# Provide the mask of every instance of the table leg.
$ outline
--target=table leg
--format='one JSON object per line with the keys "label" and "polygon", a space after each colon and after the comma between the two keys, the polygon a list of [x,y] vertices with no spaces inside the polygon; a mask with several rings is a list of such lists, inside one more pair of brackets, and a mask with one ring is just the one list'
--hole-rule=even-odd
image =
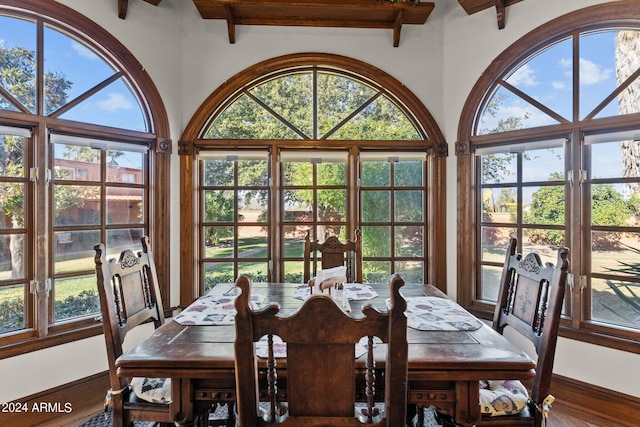
{"label": "table leg", "polygon": [[473,426],[480,420],[479,393],[478,381],[458,381],[456,384],[456,408],[455,419],[457,423],[463,426]]}

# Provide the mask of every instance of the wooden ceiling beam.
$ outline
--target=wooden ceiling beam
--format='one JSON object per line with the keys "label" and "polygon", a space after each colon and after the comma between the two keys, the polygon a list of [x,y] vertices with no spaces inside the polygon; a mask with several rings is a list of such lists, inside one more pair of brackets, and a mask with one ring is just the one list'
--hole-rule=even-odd
{"label": "wooden ceiling beam", "polygon": [[[118,0],[118,15],[120,19],[125,19],[127,14],[128,8],[128,0]],[[156,6],[160,3],[161,0],[144,0],[144,1],[153,5]]]}
{"label": "wooden ceiling beam", "polygon": [[458,0],[458,2],[468,15],[471,15],[489,8],[495,7],[496,11],[498,26],[499,30],[505,28],[506,16],[506,8],[523,0]]}

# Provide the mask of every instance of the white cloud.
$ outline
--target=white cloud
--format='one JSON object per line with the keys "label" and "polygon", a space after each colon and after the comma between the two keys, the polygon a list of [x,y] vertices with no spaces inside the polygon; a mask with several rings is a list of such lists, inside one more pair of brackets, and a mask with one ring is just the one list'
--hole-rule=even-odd
{"label": "white cloud", "polygon": [[109,93],[107,99],[96,102],[97,107],[101,110],[114,112],[120,110],[129,110],[133,108],[132,104],[120,93]]}
{"label": "white cloud", "polygon": [[605,69],[599,65],[584,58],[580,58],[580,80],[582,84],[589,85],[595,84],[605,80],[608,80],[614,70],[610,69]]}
{"label": "white cloud", "polygon": [[553,88],[556,90],[560,90],[565,88],[566,87],[564,83],[559,81],[554,81],[551,83]]}
{"label": "white cloud", "polygon": [[525,64],[514,72],[507,80],[507,82],[515,86],[533,86],[538,84],[534,70],[528,65],[530,64]]}
{"label": "white cloud", "polygon": [[83,45],[77,42],[72,42],[71,46],[74,51],[80,56],[87,59],[94,60],[96,60],[100,58],[92,51]]}

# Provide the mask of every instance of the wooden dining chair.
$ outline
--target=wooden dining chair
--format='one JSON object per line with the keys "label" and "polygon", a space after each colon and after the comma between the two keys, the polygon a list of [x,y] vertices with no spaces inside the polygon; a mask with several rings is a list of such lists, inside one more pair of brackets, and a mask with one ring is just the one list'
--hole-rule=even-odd
{"label": "wooden dining chair", "polygon": [[[235,366],[239,427],[251,427],[272,425],[293,426],[361,426],[365,424],[392,427],[404,426],[407,400],[407,320],[405,316],[406,302],[399,291],[405,282],[398,276],[392,278],[389,285],[391,308],[384,312],[367,305],[355,316],[343,311],[329,295],[317,294],[307,299],[299,309],[290,315],[281,313],[276,303],[255,311],[250,307],[251,281],[247,276],[240,276],[235,284],[243,291],[235,300],[236,315]],[[257,356],[255,344],[266,336],[266,349],[263,358]],[[357,343],[366,336],[366,354],[356,359]],[[286,344],[285,355],[279,354],[277,345],[273,344],[275,335]],[[376,369],[373,347],[380,348],[374,353],[386,356],[385,362]],[[379,399],[384,401],[384,408],[373,404]],[[381,379],[384,383],[383,392],[377,388]],[[374,337],[380,338],[382,343],[373,344]],[[362,401],[361,406],[356,406],[356,400]]]}
{"label": "wooden dining chair", "polygon": [[[107,260],[105,245],[101,243],[95,246],[95,260],[98,292],[100,301],[102,320],[106,345],[110,384],[105,403],[112,406],[113,427],[131,427],[134,421],[152,421],[168,426],[179,420],[170,415],[180,412],[176,409],[179,402],[173,402],[172,396],[179,395],[175,391],[177,384],[166,378],[134,378],[130,380],[117,374],[115,361],[123,352],[123,343],[127,333],[146,322],[153,322],[155,329],[163,324],[165,319],[155,266],[148,238],[144,236],[141,240],[143,249],[136,254],[132,249],[123,249],[118,259],[114,258]],[[204,409],[199,420],[200,425],[208,425],[208,409]]]}
{"label": "wooden dining chair", "polygon": [[357,229],[354,234],[354,239],[343,243],[335,236],[330,236],[322,244],[316,239],[311,242],[309,229],[305,235],[303,280],[306,284],[317,272],[319,263],[321,269],[328,269],[340,266],[346,266],[346,281],[352,283],[362,283],[362,255],[360,229]]}
{"label": "wooden dining chair", "polygon": [[[538,254],[534,252],[524,256],[517,252],[517,240],[513,237],[509,243],[501,278],[499,291],[492,326],[501,335],[508,325],[532,343],[537,355],[536,373],[530,392],[518,381],[482,381],[480,393],[482,418],[478,425],[487,426],[543,426],[554,397],[550,393],[550,389],[556,345],[569,266],[568,257],[569,250],[565,247],[560,247],[557,252],[557,260],[555,266],[550,263],[543,264]],[[516,414],[518,406],[524,408]]]}

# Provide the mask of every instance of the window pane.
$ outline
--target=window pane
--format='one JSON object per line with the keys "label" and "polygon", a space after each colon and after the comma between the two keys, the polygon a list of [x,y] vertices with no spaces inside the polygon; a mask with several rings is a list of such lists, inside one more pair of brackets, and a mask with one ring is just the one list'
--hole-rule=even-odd
{"label": "window pane", "polygon": [[395,226],[395,255],[398,257],[423,257],[423,227],[419,226]]}
{"label": "window pane", "polygon": [[62,185],[54,185],[54,222],[55,226],[74,225],[96,225],[100,224],[100,187],[96,186]]}
{"label": "window pane", "polygon": [[244,274],[249,276],[253,282],[268,282],[268,263],[263,261],[264,262],[256,262],[252,263],[244,262],[238,263],[238,274],[240,275]]}
{"label": "window pane", "polygon": [[[238,186],[261,186],[265,187],[269,185],[268,162],[265,160],[238,160]],[[220,183],[218,184],[210,184],[213,185],[225,185],[225,184]],[[232,181],[230,183],[226,185],[231,185]]]}
{"label": "window pane", "polygon": [[482,247],[481,258],[481,262],[493,262],[502,263],[504,262],[510,238],[515,235],[516,230],[514,228],[494,227],[481,227],[481,249]]}
{"label": "window pane", "polygon": [[479,298],[486,301],[496,301],[500,283],[503,267],[483,265],[481,269],[482,286],[480,291]]}
{"label": "window pane", "polygon": [[25,285],[14,285],[12,286],[0,286],[0,334],[26,328],[25,314]]}
{"label": "window pane", "polygon": [[[100,242],[100,234],[99,230],[79,231],[58,231],[54,233],[55,245],[54,256],[54,267],[55,273],[60,273],[83,270],[90,270],[95,268],[94,256],[95,256],[94,246]],[[107,250],[111,253],[114,253],[110,246]]]}
{"label": "window pane", "polygon": [[204,291],[206,293],[218,284],[227,283],[233,283],[235,279],[234,276],[234,264],[230,262],[204,262]]}
{"label": "window pane", "polygon": [[268,220],[269,190],[247,190],[243,191],[238,191],[239,203],[239,211],[238,222],[253,222],[266,223]]}
{"label": "window pane", "polygon": [[114,187],[106,187],[106,202],[107,224],[132,224],[144,222],[144,214],[143,210],[144,202],[144,190],[136,188]]}
{"label": "window pane", "polygon": [[631,198],[629,191],[629,187],[623,184],[594,184],[591,188],[591,209],[592,225],[607,226],[619,226],[634,225],[629,223],[630,220],[637,219],[638,196]]}
{"label": "window pane", "polygon": [[107,150],[107,172],[106,177],[108,182],[114,182],[132,184],[144,184],[144,154],[139,152],[134,152],[122,150]]}
{"label": "window pane", "polygon": [[305,134],[309,138],[313,138],[313,101],[312,92],[313,84],[311,72],[292,74],[270,80],[253,88],[250,92],[257,97],[287,121]]}
{"label": "window pane", "polygon": [[400,161],[395,164],[394,171],[395,179],[394,183],[396,187],[409,186],[423,186],[423,161]]}
{"label": "window pane", "polygon": [[523,188],[523,195],[524,203],[526,207],[523,220],[525,224],[550,225],[565,225],[565,188],[563,184],[562,186],[543,186],[527,187]]}
{"label": "window pane", "polygon": [[115,71],[111,66],[88,47],[74,39],[45,25],[44,31],[45,99],[45,116],[50,114],[113,75]]}
{"label": "window pane", "polygon": [[[2,59],[0,63],[0,86],[5,90],[30,112],[35,114],[37,110],[36,105],[36,95],[37,91],[36,82],[37,73],[36,54],[36,27],[35,22],[0,15],[0,40],[2,40]],[[4,98],[0,96],[0,109],[17,111],[17,108]]]}
{"label": "window pane", "polygon": [[303,261],[284,261],[284,279],[286,283],[303,283]]}
{"label": "window pane", "polygon": [[204,239],[206,247],[205,256],[208,258],[231,258],[234,254],[234,227],[230,226],[209,226],[204,228],[204,232],[205,234]]}
{"label": "window pane", "polygon": [[80,145],[59,144],[53,144],[54,150],[54,179],[58,180],[89,181],[101,181],[100,161],[101,151],[102,150]]}
{"label": "window pane", "polygon": [[482,191],[482,218],[483,222],[500,223],[515,223],[517,220],[517,212],[518,204],[516,199],[517,195],[517,188],[513,187],[498,187],[494,188],[484,188]]}
{"label": "window pane", "polygon": [[423,190],[397,190],[394,195],[395,200],[394,213],[396,221],[409,222],[421,222],[423,219]]}
{"label": "window pane", "polygon": [[363,261],[363,281],[366,283],[388,283],[391,272],[391,261]]}
{"label": "window pane", "polygon": [[[511,85],[533,98],[564,118],[571,119],[573,110],[572,101],[573,84],[572,75],[572,39],[567,39],[547,47],[528,59],[511,73],[506,80]],[[533,116],[525,121],[536,120]]]}
{"label": "window pane", "polygon": [[232,186],[234,181],[234,163],[235,162],[217,159],[215,160],[204,160],[204,186]]}
{"label": "window pane", "polygon": [[54,309],[54,314],[55,322],[58,322],[82,316],[93,315],[99,313],[100,307],[97,292],[95,274],[88,276],[82,276],[60,279],[55,279],[54,284],[55,288]]}
{"label": "window pane", "polygon": [[640,154],[640,142],[632,140],[625,140],[594,144],[590,145],[592,153],[592,160],[591,176],[592,180],[601,179],[626,177],[629,178],[640,178],[640,167],[637,162],[637,159]]}
{"label": "window pane", "polygon": [[522,253],[527,254],[531,252],[537,252],[543,263],[543,264],[548,262],[555,265],[557,260],[557,251],[559,247],[565,245],[565,239],[563,230],[528,229],[523,230]]}
{"label": "window pane", "polygon": [[517,182],[517,159],[516,155],[509,153],[497,153],[493,154],[481,155],[481,184],[493,184]]}
{"label": "window pane", "polygon": [[150,131],[147,126],[142,107],[123,77],[109,85],[60,115],[61,118],[82,122],[125,129],[128,129],[146,132]]}
{"label": "window pane", "polygon": [[366,161],[362,163],[362,186],[365,187],[371,186],[382,187],[390,187],[390,162],[386,161]]}
{"label": "window pane", "polygon": [[25,265],[24,265],[26,250],[25,234],[0,235],[0,280],[22,279],[25,278]]}
{"label": "window pane", "polygon": [[318,202],[317,217],[317,221],[328,222],[342,222],[346,221],[346,190],[318,190],[317,193]]}
{"label": "window pane", "polygon": [[391,228],[388,226],[362,226],[362,247],[363,257],[391,257]]}
{"label": "window pane", "polygon": [[[591,286],[591,291],[592,316],[593,320],[614,325],[632,328],[637,330],[640,329],[640,283],[628,282],[630,281],[603,279],[592,279]],[[638,261],[636,261],[636,269],[638,265]]]}
{"label": "window pane", "polygon": [[422,139],[419,133],[406,115],[392,102],[386,96],[380,96],[358,114],[332,134],[328,139],[336,140],[417,140]]}
{"label": "window pane", "polygon": [[283,164],[284,169],[283,182],[284,186],[311,186],[313,183],[313,164],[309,162],[287,162]]}
{"label": "window pane", "polygon": [[482,113],[476,134],[481,135],[497,133],[513,130],[558,124],[558,120],[548,115],[504,87],[499,87],[490,100]]}
{"label": "window pane", "polygon": [[19,183],[10,183],[5,181],[0,178],[0,229],[17,229],[25,227],[24,204],[25,184]]}
{"label": "window pane", "polygon": [[362,202],[362,222],[389,222],[391,219],[391,195],[389,191],[384,190],[380,191],[367,190],[361,192]]}
{"label": "window pane", "polygon": [[374,89],[358,81],[347,77],[334,74],[324,73],[318,73],[317,85],[318,107],[317,117],[318,121],[318,137],[323,137],[336,126],[377,93]]}
{"label": "window pane", "polygon": [[318,186],[346,186],[346,164],[344,163],[324,162],[317,165],[318,175]]}
{"label": "window pane", "polygon": [[564,159],[564,151],[562,147],[554,148],[536,150],[527,150],[523,155],[523,182],[556,181],[564,181],[565,172]]}
{"label": "window pane", "polygon": [[421,284],[424,283],[423,276],[424,267],[423,262],[419,261],[395,261],[395,273],[401,275],[406,282],[411,283],[417,283]]}
{"label": "window pane", "polygon": [[243,258],[262,258],[267,259],[269,256],[268,251],[268,236],[265,228],[257,226],[241,226],[238,231],[238,257]]}
{"label": "window pane", "polygon": [[243,94],[234,102],[218,115],[212,124],[205,133],[205,138],[216,139],[224,138],[233,139],[300,139],[301,137],[283,123],[271,113],[248,96]]}
{"label": "window pane", "polygon": [[591,257],[591,268],[594,273],[611,274],[623,276],[640,277],[640,235],[636,233],[613,232],[601,231],[592,231],[592,237],[591,244],[592,248]]}
{"label": "window pane", "polygon": [[206,222],[228,222],[233,221],[235,209],[234,206],[234,192],[231,190],[208,190],[204,192],[204,204],[203,209],[205,210],[204,217]]}
{"label": "window pane", "polygon": [[25,167],[24,150],[25,138],[21,136],[10,134],[12,133],[0,133],[0,177],[15,177],[13,178],[25,177]]}
{"label": "window pane", "polygon": [[141,238],[144,232],[144,228],[132,228],[128,229],[117,229],[107,230],[106,235],[107,242],[106,243],[107,251],[111,256],[118,257],[123,249],[138,248],[133,250],[142,250]]}

